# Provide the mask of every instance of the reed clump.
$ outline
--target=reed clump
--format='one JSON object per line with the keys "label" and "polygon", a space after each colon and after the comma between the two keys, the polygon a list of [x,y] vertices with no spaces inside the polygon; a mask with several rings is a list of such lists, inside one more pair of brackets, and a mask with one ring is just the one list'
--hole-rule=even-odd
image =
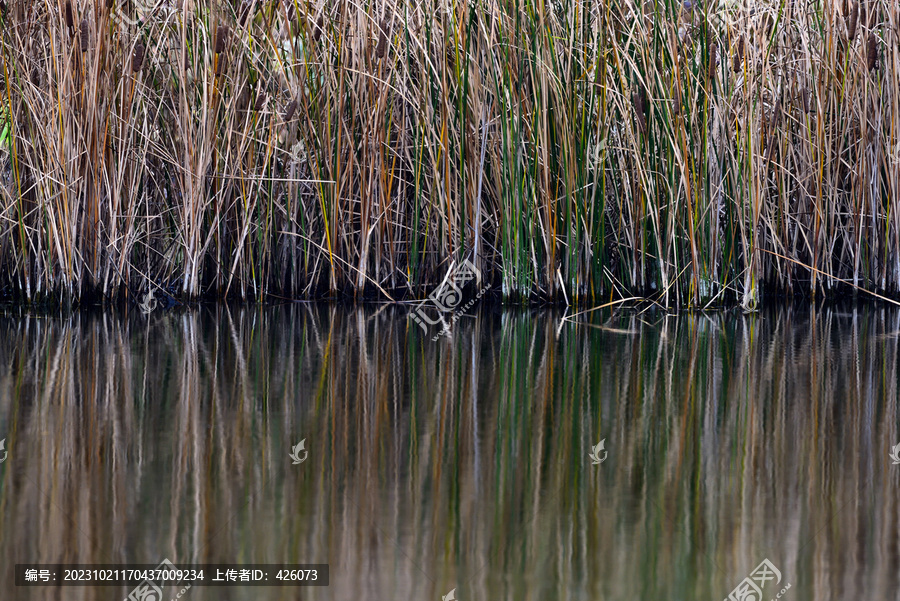
{"label": "reed clump", "polygon": [[506,298],[562,299],[582,305],[631,295],[652,296],[670,306],[703,306],[729,298],[753,305],[762,290],[819,295],[847,289],[900,297],[900,8],[891,0],[833,3],[637,0],[535,2],[530,0],[440,0],[432,4],[385,0],[363,6],[331,0],[255,2],[18,2],[2,11],[0,286],[21,300],[123,298],[156,285],[181,298],[344,295],[420,298],[442,281],[451,262],[472,257],[486,279]]}

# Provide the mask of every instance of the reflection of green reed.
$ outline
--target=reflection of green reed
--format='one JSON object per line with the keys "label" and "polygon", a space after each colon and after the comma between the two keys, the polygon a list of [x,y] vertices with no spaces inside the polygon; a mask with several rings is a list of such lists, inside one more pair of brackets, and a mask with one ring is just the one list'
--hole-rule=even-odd
{"label": "reflection of green reed", "polygon": [[[322,590],[258,589],[233,594],[234,599],[437,599],[456,585],[459,599],[583,599],[722,598],[765,556],[792,582],[791,599],[885,598],[894,585],[898,473],[886,456],[897,438],[899,312],[871,308],[809,315],[784,312],[757,317],[695,316],[657,319],[629,315],[560,328],[555,315],[487,314],[457,323],[451,341],[435,344],[392,308],[348,311],[297,305],[286,308],[170,314],[144,321],[88,315],[57,319],[3,318],[0,322],[0,412],[11,452],[0,482],[0,555],[20,561],[63,562],[243,562],[329,562],[333,584]],[[16,599],[110,600],[118,591],[71,588],[63,596],[34,589],[16,591]],[[599,438],[607,438],[608,461],[591,467],[586,452]],[[305,437],[310,458],[294,467],[286,453]],[[194,588],[189,599],[226,599],[221,590]],[[4,582],[12,578],[13,560],[2,566]]]}

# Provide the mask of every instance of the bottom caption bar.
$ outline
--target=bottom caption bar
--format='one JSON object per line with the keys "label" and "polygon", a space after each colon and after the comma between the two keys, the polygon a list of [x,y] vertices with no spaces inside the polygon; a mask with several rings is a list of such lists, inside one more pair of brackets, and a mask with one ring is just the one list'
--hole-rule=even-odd
{"label": "bottom caption bar", "polygon": [[[329,564],[195,564],[176,566],[166,558],[159,564],[15,564],[15,586],[136,586],[136,591],[144,593],[154,591],[161,594],[163,587],[190,585],[188,586],[329,586]],[[144,598],[139,594],[134,598]]]}

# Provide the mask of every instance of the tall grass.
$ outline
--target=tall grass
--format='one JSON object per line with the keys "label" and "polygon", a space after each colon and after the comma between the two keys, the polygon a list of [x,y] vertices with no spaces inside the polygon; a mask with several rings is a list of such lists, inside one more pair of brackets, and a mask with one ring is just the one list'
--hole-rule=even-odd
{"label": "tall grass", "polygon": [[113,299],[163,287],[174,297],[364,295],[396,298],[422,295],[441,280],[452,261],[471,257],[505,298],[559,299],[580,304],[626,295],[653,295],[669,306],[702,306],[729,297],[753,307],[761,291],[813,294],[862,289],[896,298],[900,292],[900,8],[890,0],[832,2],[742,2],[475,0],[345,2],[284,0],[267,2],[22,0],[6,2],[2,17],[2,142],[4,161],[0,225],[0,278],[7,293],[27,301]]}

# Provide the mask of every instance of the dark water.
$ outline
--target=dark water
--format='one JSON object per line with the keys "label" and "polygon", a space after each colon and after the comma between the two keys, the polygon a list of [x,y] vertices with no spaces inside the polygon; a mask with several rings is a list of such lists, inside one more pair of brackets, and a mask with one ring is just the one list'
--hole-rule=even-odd
{"label": "dark water", "polygon": [[[351,310],[312,305],[123,316],[0,317],[0,432],[10,456],[0,467],[0,599],[122,600],[129,588],[25,588],[12,586],[14,563],[275,563],[329,563],[331,585],[326,588],[191,588],[183,600],[439,600],[453,589],[457,600],[722,600],[766,558],[781,572],[781,583],[765,582],[762,598],[796,600],[900,599],[900,469],[888,455],[899,441],[898,422],[900,312],[874,307],[837,311],[707,315],[591,314],[589,324],[562,323],[557,312],[483,312],[456,322],[449,337],[434,342],[396,306]],[[304,439],[308,459],[295,466],[288,453]],[[594,466],[588,452],[603,438],[606,460]]]}

